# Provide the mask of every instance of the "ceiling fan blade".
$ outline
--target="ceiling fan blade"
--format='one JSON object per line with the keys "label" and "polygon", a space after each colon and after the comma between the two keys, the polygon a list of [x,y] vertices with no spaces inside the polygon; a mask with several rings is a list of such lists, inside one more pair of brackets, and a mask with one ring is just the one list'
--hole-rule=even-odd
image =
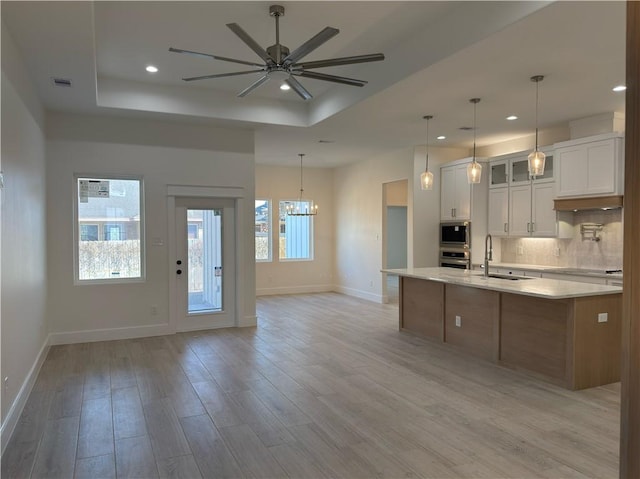
{"label": "ceiling fan blade", "polygon": [[380,53],[372,54],[337,58],[322,60],[298,63],[292,65],[292,68],[301,68],[305,70],[310,69],[344,65],[368,62],[380,61],[385,59],[384,54]]}
{"label": "ceiling fan blade", "polygon": [[306,90],[293,76],[289,76],[285,81],[303,100],[308,100],[312,98],[311,93]]}
{"label": "ceiling fan blade", "polygon": [[305,56],[339,33],[338,29],[331,27],[325,27],[323,30],[297,48],[286,57],[284,58],[282,63],[286,66],[294,63],[298,60]]}
{"label": "ceiling fan blade", "polygon": [[260,86],[270,79],[267,75],[265,75],[259,79],[251,85],[242,91],[236,96],[239,97],[243,97],[247,95],[252,91]]}
{"label": "ceiling fan blade", "polygon": [[235,59],[210,54],[187,50],[170,47],[169,52],[184,53],[197,56],[202,56],[213,59],[218,60],[237,63],[247,65],[253,66],[257,66],[261,67],[262,65],[257,63],[251,62]]}
{"label": "ceiling fan blade", "polygon": [[182,78],[183,81],[194,81],[208,79],[228,77],[254,73],[259,72],[264,72],[264,69],[258,69],[254,70],[238,72],[234,72],[218,74],[207,75],[194,77]]}
{"label": "ceiling fan blade", "polygon": [[261,58],[268,64],[273,64],[273,61],[265,49],[264,49],[236,23],[230,23],[226,25],[250,48]]}
{"label": "ceiling fan blade", "polygon": [[355,86],[361,87],[368,83],[367,81],[333,75],[329,75],[321,73],[308,71],[301,71],[299,72],[292,72],[292,76],[293,75],[310,78],[327,81]]}

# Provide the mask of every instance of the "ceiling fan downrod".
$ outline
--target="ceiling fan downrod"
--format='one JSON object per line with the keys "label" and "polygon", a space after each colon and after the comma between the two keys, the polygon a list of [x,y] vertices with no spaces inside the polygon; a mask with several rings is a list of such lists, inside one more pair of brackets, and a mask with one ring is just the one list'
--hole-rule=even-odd
{"label": "ceiling fan downrod", "polygon": [[275,45],[267,48],[267,52],[277,65],[281,65],[283,57],[286,57],[289,53],[289,49],[285,47],[280,44],[279,35],[279,18],[285,14],[285,8],[281,5],[271,5],[269,8],[269,12],[270,16],[275,17],[276,35],[276,40]]}

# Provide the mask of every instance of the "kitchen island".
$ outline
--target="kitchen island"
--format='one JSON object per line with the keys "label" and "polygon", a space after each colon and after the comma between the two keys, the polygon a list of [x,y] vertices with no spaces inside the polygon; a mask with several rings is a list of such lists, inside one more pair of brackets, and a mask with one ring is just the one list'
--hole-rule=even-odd
{"label": "kitchen island", "polygon": [[449,268],[408,268],[404,269],[386,269],[381,272],[400,276],[399,326],[400,330],[445,343],[475,356],[513,368],[525,370],[570,389],[582,389],[619,381],[620,367],[622,287],[527,277],[485,277],[482,272]]}

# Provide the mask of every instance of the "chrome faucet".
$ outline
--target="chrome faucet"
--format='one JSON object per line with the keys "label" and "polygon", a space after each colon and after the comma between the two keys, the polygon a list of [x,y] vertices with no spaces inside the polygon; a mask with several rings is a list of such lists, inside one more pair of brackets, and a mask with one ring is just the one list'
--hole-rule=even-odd
{"label": "chrome faucet", "polygon": [[484,277],[489,277],[489,261],[492,261],[492,236],[489,234],[487,234],[485,239],[485,243],[484,266]]}

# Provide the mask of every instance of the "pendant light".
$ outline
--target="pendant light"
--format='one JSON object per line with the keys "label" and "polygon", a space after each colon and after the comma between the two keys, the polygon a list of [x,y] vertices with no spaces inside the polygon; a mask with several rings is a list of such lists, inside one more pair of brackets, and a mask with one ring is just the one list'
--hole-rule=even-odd
{"label": "pendant light", "polygon": [[535,150],[528,155],[528,165],[529,175],[534,178],[544,174],[545,162],[546,155],[542,152],[538,150],[538,98],[539,82],[543,80],[545,76],[537,75],[530,78],[530,80],[536,83],[536,100],[535,121],[536,125],[535,134]]}
{"label": "pendant light", "polygon": [[477,103],[481,102],[480,98],[473,98],[468,101],[474,104],[474,112],[473,129],[474,133],[473,146],[473,158],[472,162],[468,165],[467,170],[467,178],[469,184],[477,184],[481,182],[482,165],[476,161],[476,111]]}
{"label": "pendant light", "polygon": [[422,190],[431,190],[433,187],[433,173],[429,171],[429,121],[434,117],[431,115],[427,115],[422,118],[426,120],[427,127],[426,130],[427,133],[426,138],[426,159],[425,170],[420,176],[420,182]]}
{"label": "pendant light", "polygon": [[297,207],[292,204],[288,204],[286,208],[286,212],[288,216],[314,216],[317,214],[318,206],[313,204],[314,201],[308,200],[309,206],[305,207],[304,211],[300,210],[303,202],[303,192],[304,194],[303,185],[303,171],[302,166],[303,158],[306,154],[297,154],[300,158],[300,193]]}

